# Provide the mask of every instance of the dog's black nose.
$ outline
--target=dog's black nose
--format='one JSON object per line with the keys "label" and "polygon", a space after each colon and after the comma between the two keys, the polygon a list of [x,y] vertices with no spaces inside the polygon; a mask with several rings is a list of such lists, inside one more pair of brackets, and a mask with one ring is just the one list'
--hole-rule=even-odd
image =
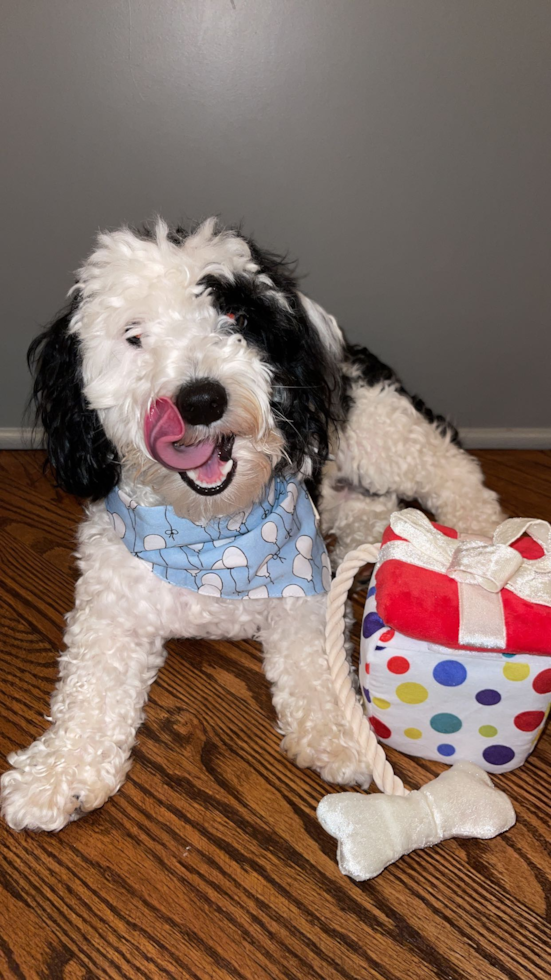
{"label": "dog's black nose", "polygon": [[218,381],[206,378],[190,382],[182,387],[176,396],[175,403],[184,421],[192,425],[203,425],[208,426],[222,417],[227,407],[227,394],[225,389]]}

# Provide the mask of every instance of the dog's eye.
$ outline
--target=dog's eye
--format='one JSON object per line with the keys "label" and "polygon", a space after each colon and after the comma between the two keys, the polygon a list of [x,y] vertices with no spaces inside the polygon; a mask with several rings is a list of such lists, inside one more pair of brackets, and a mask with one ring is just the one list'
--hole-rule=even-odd
{"label": "dog's eye", "polygon": [[125,333],[125,338],[128,344],[138,348],[142,346],[141,333],[131,331],[137,331],[142,325],[140,321],[133,321],[127,325]]}
{"label": "dog's eye", "polygon": [[229,311],[225,315],[234,321],[237,327],[243,329],[247,326],[248,320],[246,314],[242,311]]}

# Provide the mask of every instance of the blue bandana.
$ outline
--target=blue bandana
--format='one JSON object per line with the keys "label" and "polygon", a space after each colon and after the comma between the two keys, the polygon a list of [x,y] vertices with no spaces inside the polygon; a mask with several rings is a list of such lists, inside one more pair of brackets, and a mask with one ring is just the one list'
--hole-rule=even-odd
{"label": "blue bandana", "polygon": [[330,564],[323,540],[317,528],[315,512],[308,493],[298,479],[277,478],[272,481],[263,500],[251,508],[231,516],[198,523],[176,516],[171,506],[139,506],[121,490],[112,490],[105,502],[116,532],[133,555],[149,564],[156,575],[175,585],[203,594],[226,598],[299,597],[325,593],[330,587]]}

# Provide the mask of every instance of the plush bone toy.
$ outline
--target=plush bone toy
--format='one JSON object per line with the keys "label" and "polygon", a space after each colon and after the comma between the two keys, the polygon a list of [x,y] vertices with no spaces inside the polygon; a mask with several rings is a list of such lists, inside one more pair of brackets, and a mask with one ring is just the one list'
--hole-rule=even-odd
{"label": "plush bone toy", "polygon": [[460,762],[423,787],[404,796],[363,796],[359,794],[341,794],[326,796],[319,804],[317,814],[323,828],[338,840],[338,864],[342,872],[359,881],[374,877],[401,856],[415,849],[430,846],[452,837],[491,838],[510,828],[515,823],[515,813],[512,804],[504,793],[495,789],[487,773],[472,763]]}
{"label": "plush bone toy", "polygon": [[[384,797],[347,794],[326,796],[318,806],[318,817],[323,827],[338,840],[338,862],[342,872],[360,881],[374,877],[404,854],[454,836],[488,839],[508,830],[515,823],[515,812],[507,796],[495,788],[486,772],[471,762],[459,762],[419,790],[410,793],[395,774],[364,713],[363,707],[352,685],[344,644],[344,609],[349,589],[357,570],[365,564],[378,561],[380,545],[366,545],[348,554],[337,572],[328,599],[326,638],[328,660],[338,700],[357,737],[359,751],[370,767],[377,787],[384,793]],[[541,603],[551,605],[549,574],[551,567],[551,528],[543,522],[512,520],[502,523],[490,544],[481,539],[466,546],[456,540],[436,541],[436,549],[442,552],[431,559],[415,557],[414,564],[435,569],[472,588],[479,588],[495,594],[503,588],[510,588],[520,594],[525,590],[525,580],[530,579],[527,597]],[[508,544],[526,531],[543,544],[544,558],[527,566]],[[396,528],[408,514],[414,529],[415,543],[423,550],[432,546],[431,523],[418,511],[404,511],[394,516]],[[475,563],[469,562],[469,549]],[[487,576],[488,562],[492,575]]]}

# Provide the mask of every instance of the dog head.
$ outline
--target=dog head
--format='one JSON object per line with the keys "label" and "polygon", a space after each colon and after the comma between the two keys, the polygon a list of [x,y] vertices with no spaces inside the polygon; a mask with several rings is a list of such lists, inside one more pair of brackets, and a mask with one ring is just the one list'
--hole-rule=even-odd
{"label": "dog head", "polygon": [[258,248],[235,231],[217,230],[215,219],[209,219],[193,233],[171,232],[161,220],[152,232],[136,233],[128,229],[100,235],[97,248],[79,272],[70,308],[33,342],[28,355],[35,374],[34,393],[38,418],[46,433],[49,456],[60,486],[71,492],[99,500],[121,480],[128,486],[141,486],[143,502],[172,504],[178,514],[194,519],[234,512],[259,498],[273,471],[290,471],[315,479],[327,457],[330,425],[341,416],[340,364],[343,339],[334,319],[300,293],[287,264]]}

